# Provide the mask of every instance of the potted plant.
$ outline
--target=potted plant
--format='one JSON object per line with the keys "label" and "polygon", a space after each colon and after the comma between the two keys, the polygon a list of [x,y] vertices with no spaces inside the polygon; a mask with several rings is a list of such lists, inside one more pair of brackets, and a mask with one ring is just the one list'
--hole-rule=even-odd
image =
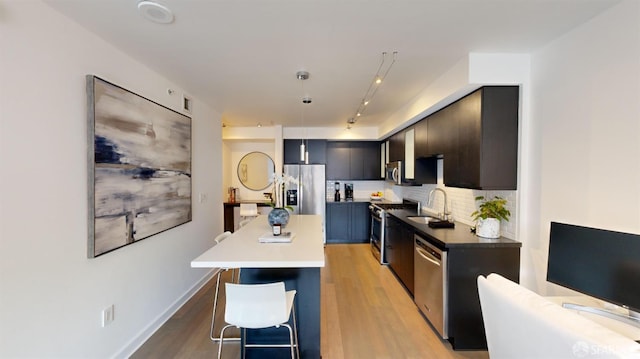
{"label": "potted plant", "polygon": [[511,214],[509,210],[506,208],[507,200],[495,195],[492,199],[487,199],[483,196],[478,196],[474,199],[481,202],[480,203],[478,210],[474,211],[471,215],[476,222],[476,235],[487,238],[500,238],[500,220],[508,221]]}

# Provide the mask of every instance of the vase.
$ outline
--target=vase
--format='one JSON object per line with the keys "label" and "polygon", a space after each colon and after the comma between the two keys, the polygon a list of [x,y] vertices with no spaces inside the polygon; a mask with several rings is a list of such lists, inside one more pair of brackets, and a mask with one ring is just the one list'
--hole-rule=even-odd
{"label": "vase", "polygon": [[476,227],[476,235],[480,237],[489,238],[495,239],[500,237],[500,220],[493,218],[489,218],[485,219],[478,219]]}
{"label": "vase", "polygon": [[290,215],[288,211],[284,208],[280,207],[276,207],[271,210],[268,215],[268,222],[271,227],[275,224],[279,224],[284,228],[287,224],[289,220]]}

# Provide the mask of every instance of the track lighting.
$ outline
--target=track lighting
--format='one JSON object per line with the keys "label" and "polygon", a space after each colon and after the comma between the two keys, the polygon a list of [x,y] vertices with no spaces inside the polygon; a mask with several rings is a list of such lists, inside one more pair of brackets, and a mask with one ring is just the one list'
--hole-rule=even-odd
{"label": "track lighting", "polygon": [[356,111],[354,116],[347,121],[348,125],[347,128],[350,129],[355,123],[355,118],[361,117],[366,107],[374,97],[379,87],[386,77],[392,67],[396,61],[397,56],[398,52],[394,51],[392,54],[392,60],[390,64],[385,68],[387,52],[382,52],[382,59],[377,71],[370,84]]}

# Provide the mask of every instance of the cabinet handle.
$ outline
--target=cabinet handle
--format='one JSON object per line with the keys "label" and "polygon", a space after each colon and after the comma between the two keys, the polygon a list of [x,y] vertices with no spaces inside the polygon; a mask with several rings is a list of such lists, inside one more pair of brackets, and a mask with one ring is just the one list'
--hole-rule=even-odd
{"label": "cabinet handle", "polygon": [[437,266],[439,266],[441,265],[439,261],[429,253],[423,250],[422,248],[416,247],[415,249],[419,255],[425,259],[426,260]]}

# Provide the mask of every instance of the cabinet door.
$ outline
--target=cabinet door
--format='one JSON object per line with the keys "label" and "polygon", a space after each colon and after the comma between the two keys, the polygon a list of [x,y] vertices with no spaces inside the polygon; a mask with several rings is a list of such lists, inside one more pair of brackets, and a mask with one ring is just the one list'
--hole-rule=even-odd
{"label": "cabinet door", "polygon": [[384,179],[385,177],[386,163],[386,143],[384,142],[379,143],[380,149],[380,165],[379,169],[380,173],[379,175],[379,179]]}
{"label": "cabinet door", "polygon": [[371,141],[355,141],[350,143],[351,147],[350,159],[350,179],[357,180],[380,180],[381,176],[380,159],[381,152],[380,149],[380,143]]}
{"label": "cabinet door", "polygon": [[365,165],[366,151],[366,147],[364,147],[364,142],[349,142],[350,174],[348,179],[357,180],[361,180],[365,179],[364,171]]}
{"label": "cabinet door", "polygon": [[[316,139],[312,140],[305,140],[306,150],[309,154],[309,164],[326,164],[326,140],[321,140]],[[284,164],[301,164],[305,162],[301,160],[300,151],[301,139],[285,139],[283,143],[284,160]]]}
{"label": "cabinet door", "polygon": [[326,233],[327,243],[345,243],[349,241],[351,233],[350,232],[350,203],[327,203],[326,207],[327,209],[327,215],[329,219],[327,221],[327,235]]}
{"label": "cabinet door", "polygon": [[415,131],[413,127],[409,127],[405,132],[404,151],[404,162],[403,166],[404,176],[407,180],[415,180],[415,158],[414,153]]}
{"label": "cabinet door", "polygon": [[414,232],[410,226],[402,224],[401,231],[400,230],[401,236],[398,244],[402,266],[399,275],[403,282],[403,283],[412,295],[414,294]]}
{"label": "cabinet door", "polygon": [[450,105],[429,116],[427,119],[427,125],[428,129],[427,136],[427,145],[429,156],[438,155],[443,155],[455,152],[457,144],[457,122]]}
{"label": "cabinet door", "polygon": [[381,159],[380,142],[374,141],[367,142],[363,142],[366,149],[364,159],[364,180],[379,180],[383,177],[384,165],[381,165]]}
{"label": "cabinet door", "polygon": [[458,125],[457,170],[457,177],[453,184],[460,187],[471,188],[478,188],[480,185],[480,178],[481,154],[480,150],[481,142],[481,107],[482,91],[480,90],[469,95],[452,105]]}
{"label": "cabinet door", "polygon": [[458,122],[453,105],[450,105],[428,117],[428,144],[429,152],[434,155],[442,156],[443,160],[443,175],[445,185],[452,186],[457,183],[458,171],[458,153],[457,149],[458,143]]}
{"label": "cabinet door", "polygon": [[[446,185],[465,188],[492,190],[512,190],[517,188],[518,109],[519,88],[515,86],[488,86],[480,89],[449,106],[450,111],[457,122],[457,132],[458,136],[454,163],[449,165],[445,155],[444,164],[445,168],[444,181]],[[447,166],[455,166],[455,172],[447,172]]]}
{"label": "cabinet door", "polygon": [[401,266],[398,249],[397,247],[400,236],[401,238],[400,227],[400,222],[392,216],[387,215],[386,219],[385,246],[386,258],[390,268],[397,274],[397,269]]}
{"label": "cabinet door", "polygon": [[350,147],[348,142],[328,142],[326,147],[327,152],[326,176],[328,180],[339,180],[350,179]]}
{"label": "cabinet door", "polygon": [[284,160],[284,164],[299,164],[303,163],[300,156],[300,148],[301,140],[297,139],[285,139],[283,143]]}
{"label": "cabinet door", "polygon": [[414,124],[415,135],[414,133],[414,155],[416,159],[433,156],[437,154],[429,153],[428,140],[428,119],[426,118]]}
{"label": "cabinet door", "polygon": [[309,164],[326,164],[326,147],[327,141],[325,140],[316,139],[312,140],[306,140],[307,146],[307,150],[309,153]]}
{"label": "cabinet door", "polygon": [[490,86],[483,88],[482,101],[482,139],[480,151],[480,182],[479,187],[483,189],[494,189],[513,190],[517,189],[518,141],[519,86]]}
{"label": "cabinet door", "polygon": [[369,203],[365,202],[352,202],[351,205],[351,234],[350,243],[364,243],[369,242],[370,219],[369,208]]}
{"label": "cabinet door", "polygon": [[389,162],[400,161],[404,161],[404,131],[402,131],[390,137],[389,142]]}

